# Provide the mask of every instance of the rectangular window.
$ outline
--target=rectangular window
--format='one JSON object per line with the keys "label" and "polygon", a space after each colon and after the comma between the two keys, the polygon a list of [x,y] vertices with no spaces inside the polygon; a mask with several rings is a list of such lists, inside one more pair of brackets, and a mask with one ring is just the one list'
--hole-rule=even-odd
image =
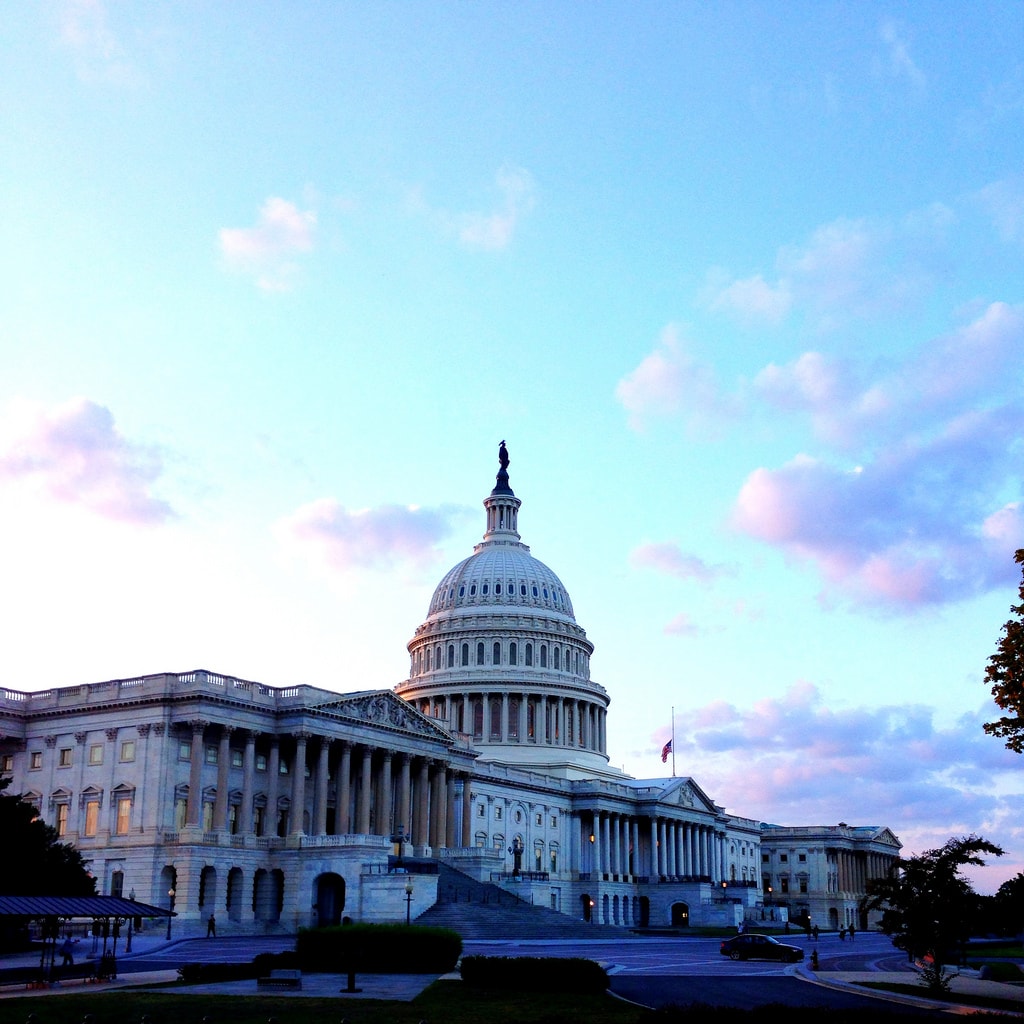
{"label": "rectangular window", "polygon": [[217,746],[212,744],[205,747],[205,760],[207,764],[214,765],[218,763],[218,750]]}
{"label": "rectangular window", "polygon": [[62,837],[66,834],[67,828],[69,809],[69,804],[63,803],[56,806],[57,815],[56,828],[58,836]]}
{"label": "rectangular window", "polygon": [[183,798],[178,798],[175,802],[175,828],[180,831],[185,828],[187,809],[187,800]]}
{"label": "rectangular window", "polygon": [[126,740],[121,742],[120,751],[120,762],[133,762],[135,759],[135,740]]}
{"label": "rectangular window", "polygon": [[806,894],[808,891],[808,881],[805,877],[800,879],[799,888],[801,893]]}
{"label": "rectangular window", "polygon": [[780,880],[781,893],[786,894],[789,892],[789,877],[782,877]]}
{"label": "rectangular window", "polygon": [[14,768],[14,756],[11,754],[4,754],[0,760],[0,771],[7,772],[13,772]]}
{"label": "rectangular window", "polygon": [[258,752],[255,757],[255,767],[257,771],[267,771],[267,755]]}
{"label": "rectangular window", "polygon": [[543,822],[543,816],[541,812],[536,815],[536,826],[542,826]]}
{"label": "rectangular window", "polygon": [[762,863],[768,863],[769,861],[769,854],[765,852],[766,853],[762,853]]}
{"label": "rectangular window", "polygon": [[132,802],[131,798],[127,796],[122,796],[117,799],[116,810],[116,824],[115,829],[117,835],[128,835],[130,828]]}
{"label": "rectangular window", "polygon": [[502,807],[499,805],[495,805],[494,810],[494,820],[502,820]]}
{"label": "rectangular window", "polygon": [[231,752],[231,765],[234,767],[239,768],[243,767],[243,751],[234,748]]}
{"label": "rectangular window", "polygon": [[781,854],[780,855],[780,860],[783,864],[784,863],[788,862],[788,855],[784,853],[783,853]]}
{"label": "rectangular window", "polygon": [[485,806],[482,802],[481,804],[479,804],[477,809],[479,817],[485,817]]}
{"label": "rectangular window", "polygon": [[254,809],[254,831],[257,836],[263,836],[265,831],[266,809],[262,806],[256,806]]}
{"label": "rectangular window", "polygon": [[203,805],[203,830],[209,832],[213,830],[213,818],[214,804],[206,800]]}
{"label": "rectangular window", "polygon": [[558,828],[558,818],[556,814],[551,817],[551,828]]}
{"label": "rectangular window", "polygon": [[87,802],[86,807],[84,835],[91,837],[96,836],[97,832],[99,816],[99,802],[94,800]]}
{"label": "rectangular window", "polygon": [[191,761],[192,746],[191,741],[185,740],[179,741],[178,756],[179,760],[186,761]]}
{"label": "rectangular window", "polygon": [[228,810],[228,826],[230,834],[237,834],[238,830],[238,805],[230,804]]}
{"label": "rectangular window", "polygon": [[92,766],[102,765],[103,761],[103,744],[92,744],[89,749],[88,763]]}
{"label": "rectangular window", "polygon": [[30,753],[29,766],[30,769],[42,769],[42,751],[34,751]]}
{"label": "rectangular window", "polygon": [[803,863],[804,861],[805,863],[807,858],[805,853],[802,853],[798,855],[798,861]]}
{"label": "rectangular window", "polygon": [[68,767],[72,766],[72,748],[60,748],[58,761],[59,767]]}

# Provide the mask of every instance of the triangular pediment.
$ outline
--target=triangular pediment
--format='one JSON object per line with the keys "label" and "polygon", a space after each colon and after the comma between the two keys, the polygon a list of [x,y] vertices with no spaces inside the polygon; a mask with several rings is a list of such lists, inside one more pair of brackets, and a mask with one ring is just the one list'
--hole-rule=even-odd
{"label": "triangular pediment", "polygon": [[398,697],[389,690],[376,690],[344,695],[318,706],[318,710],[339,717],[371,725],[429,738],[433,740],[451,743],[451,734],[443,726],[419,712],[412,705]]}
{"label": "triangular pediment", "polygon": [[708,814],[718,814],[722,811],[691,777],[681,777],[661,780],[644,780],[645,785],[649,790],[660,786],[660,791],[655,798],[658,804],[676,808],[682,808]]}

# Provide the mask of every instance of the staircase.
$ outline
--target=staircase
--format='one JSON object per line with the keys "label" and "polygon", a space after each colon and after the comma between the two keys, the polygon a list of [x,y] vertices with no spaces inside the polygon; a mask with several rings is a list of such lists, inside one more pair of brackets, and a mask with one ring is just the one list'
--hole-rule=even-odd
{"label": "staircase", "polygon": [[464,939],[584,939],[628,939],[636,936],[626,928],[588,923],[542,906],[533,905],[497,885],[478,881],[443,863],[439,867],[438,902],[415,919],[416,924],[447,928],[457,932]]}

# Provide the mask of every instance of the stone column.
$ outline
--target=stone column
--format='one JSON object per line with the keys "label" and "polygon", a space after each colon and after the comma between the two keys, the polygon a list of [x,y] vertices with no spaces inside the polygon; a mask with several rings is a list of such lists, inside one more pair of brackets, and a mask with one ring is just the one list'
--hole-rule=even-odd
{"label": "stone column", "polygon": [[229,782],[230,758],[230,739],[234,726],[223,725],[218,748],[217,785],[214,809],[213,826],[215,831],[226,831],[228,826]]}
{"label": "stone column", "polygon": [[342,835],[350,833],[351,785],[351,745],[349,741],[341,741],[341,755],[336,773],[335,816],[335,834]]}
{"label": "stone column", "polygon": [[186,808],[186,827],[199,828],[202,823],[202,769],[205,752],[203,741],[203,732],[207,723],[203,720],[195,719],[190,722],[192,732],[189,785],[189,790]]}
{"label": "stone column", "polygon": [[321,735],[314,791],[314,816],[313,833],[317,835],[324,835],[327,831],[327,824],[330,739]]}
{"label": "stone column", "polygon": [[642,868],[640,864],[640,847],[639,820],[633,817],[632,824],[632,854],[630,868],[630,872],[633,876],[637,876],[642,872]]}
{"label": "stone column", "polygon": [[658,818],[651,818],[651,855],[650,874],[652,883],[658,881]]}
{"label": "stone column", "polygon": [[416,788],[416,812],[413,825],[414,833],[414,844],[421,847],[429,846],[429,762],[425,759],[421,759]]}
{"label": "stone column", "polygon": [[372,772],[372,749],[365,745],[362,749],[359,789],[357,795],[357,817],[356,832],[362,835],[370,834],[371,798]]}
{"label": "stone column", "polygon": [[280,755],[279,738],[274,734],[271,738],[271,744],[268,762],[267,795],[267,818],[265,834],[275,837],[278,833],[278,808],[280,773]]}
{"label": "stone column", "polygon": [[472,797],[470,777],[469,772],[462,772],[463,783],[462,804],[462,826],[461,845],[465,848],[472,846]]}
{"label": "stone column", "polygon": [[377,834],[387,836],[391,836],[392,800],[392,760],[393,754],[386,750],[383,754],[379,785],[379,812],[377,816]]}
{"label": "stone column", "polygon": [[398,794],[398,808],[396,824],[396,831],[401,830],[405,842],[412,842],[411,811],[410,801],[411,791],[410,758],[409,753],[401,753],[400,758],[400,768]]}
{"label": "stone column", "polygon": [[445,798],[446,818],[446,826],[444,844],[446,848],[453,848],[457,845],[455,803],[455,771],[450,771],[447,777],[447,786]]}
{"label": "stone column", "polygon": [[243,836],[251,834],[253,829],[253,795],[255,764],[255,750],[257,733],[251,731],[247,734],[243,758],[243,779],[242,802],[239,811],[238,832]]}
{"label": "stone column", "polygon": [[296,747],[293,763],[291,796],[290,825],[289,831],[291,835],[304,835],[305,781],[306,753],[307,744],[310,734],[305,731],[299,731],[295,733]]}

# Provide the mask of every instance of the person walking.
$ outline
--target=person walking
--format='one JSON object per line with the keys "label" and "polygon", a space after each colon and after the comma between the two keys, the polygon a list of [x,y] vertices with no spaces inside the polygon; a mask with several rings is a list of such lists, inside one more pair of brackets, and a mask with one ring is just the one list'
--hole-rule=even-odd
{"label": "person walking", "polygon": [[212,912],[208,920],[207,937],[216,937],[216,921],[215,916]]}

